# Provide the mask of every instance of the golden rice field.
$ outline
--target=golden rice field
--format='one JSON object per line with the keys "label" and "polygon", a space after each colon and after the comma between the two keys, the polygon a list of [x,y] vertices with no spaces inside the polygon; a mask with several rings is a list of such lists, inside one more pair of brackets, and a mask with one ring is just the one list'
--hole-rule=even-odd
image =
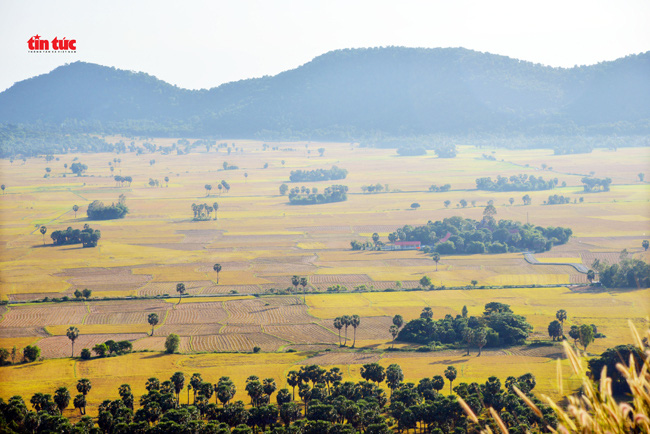
{"label": "golden rice field", "polygon": [[[588,347],[591,354],[630,340],[628,318],[639,328],[647,327],[650,314],[650,290],[588,292],[568,286],[587,283],[586,276],[568,264],[616,263],[623,248],[638,258],[650,259],[640,242],[650,237],[650,184],[639,182],[636,173],[650,174],[650,149],[620,147],[616,152],[599,149],[581,156],[555,156],[551,150],[513,150],[460,147],[457,159],[440,160],[433,153],[419,157],[398,157],[394,150],[373,149],[337,143],[273,143],[284,151],[263,150],[261,141],[235,141],[244,152],[200,151],[186,155],[119,154],[122,163],[114,164],[115,154],[54,155],[55,160],[0,161],[0,177],[7,190],[0,197],[0,299],[11,303],[0,307],[0,348],[36,344],[43,349],[44,361],[0,368],[0,398],[40,391],[51,393],[60,385],[72,387],[78,378],[91,377],[90,414],[103,399],[117,397],[117,385],[129,382],[138,396],[151,375],[167,378],[175,371],[198,372],[215,381],[224,374],[234,378],[242,400],[244,380],[251,373],[276,379],[282,388],[287,372],[306,362],[341,367],[348,378],[357,379],[363,362],[400,363],[408,381],[439,374],[451,363],[459,369],[458,381],[481,381],[497,372],[502,377],[530,372],[537,376],[538,391],[556,396],[556,358],[561,356],[559,346],[534,351],[527,347],[487,351],[479,358],[458,349],[435,353],[385,352],[392,340],[388,330],[396,313],[408,320],[418,317],[423,307],[431,307],[435,318],[459,314],[463,306],[478,315],[489,300],[507,303],[534,326],[532,339],[549,340],[545,330],[559,308],[568,311],[567,325],[593,323],[605,336]],[[351,251],[350,240],[368,241],[375,232],[386,243],[388,234],[406,224],[414,226],[454,216],[479,219],[488,200],[494,201],[498,218],[573,229],[572,241],[535,257],[541,264],[528,264],[521,254],[443,256],[438,264],[419,251]],[[522,206],[523,192],[475,191],[475,178],[520,173],[557,179],[567,185],[550,191],[529,192],[533,205]],[[320,191],[337,182],[350,188],[347,202],[309,206],[291,206],[278,190],[281,184],[315,187]],[[81,333],[73,352],[106,340],[130,339],[138,353],[120,357],[85,361],[70,359],[71,345],[64,332],[73,324]],[[103,233],[98,247],[51,246],[50,233],[70,227],[81,229],[86,222]],[[115,202],[122,193],[131,212],[122,220],[88,222],[85,209],[92,201]],[[349,170],[346,180],[289,184],[291,170],[329,168],[332,164]],[[356,350],[338,350],[339,336],[331,321],[342,314],[358,314],[362,319],[356,334]],[[593,171],[597,177],[612,177],[611,192],[585,194],[579,179]],[[217,219],[192,221],[191,204],[219,204]],[[66,303],[30,303],[45,298],[74,297],[75,290],[92,289],[92,300]],[[290,287],[293,274],[309,278],[304,295],[277,296],[277,291]],[[161,355],[164,339],[169,332],[180,335],[182,355]],[[412,291],[425,274],[438,286],[460,288],[437,291]],[[75,159],[89,166],[85,176],[76,177],[64,168]],[[568,196],[577,204],[544,206],[549,194]],[[219,194],[215,187],[207,198],[204,184],[216,185],[223,179],[231,185],[231,191]],[[380,194],[363,194],[361,186],[379,183],[389,188]],[[119,187],[112,178],[117,174],[134,177],[131,186]],[[429,185],[451,183],[450,192],[429,193]],[[545,285],[539,288],[480,289],[484,286],[526,286]],[[184,283],[188,293],[179,302],[175,285]],[[325,293],[328,287],[346,286],[347,293]],[[146,321],[151,312],[161,319],[153,329]],[[565,372],[565,389],[578,386]],[[224,160],[241,169],[221,171]],[[161,181],[162,187],[149,187],[149,178]],[[314,151],[321,146],[327,148],[322,158]],[[217,281],[214,263],[223,265]],[[249,354],[256,345],[263,349],[261,354]],[[486,152],[496,157],[494,161],[481,158]],[[138,300],[134,296],[152,296],[156,299]],[[39,231],[41,225],[48,227],[44,238]],[[45,167],[51,167],[51,177],[45,178]],[[541,170],[542,162],[553,170]],[[362,284],[365,292],[353,291]],[[461,198],[470,204],[461,208]]]}

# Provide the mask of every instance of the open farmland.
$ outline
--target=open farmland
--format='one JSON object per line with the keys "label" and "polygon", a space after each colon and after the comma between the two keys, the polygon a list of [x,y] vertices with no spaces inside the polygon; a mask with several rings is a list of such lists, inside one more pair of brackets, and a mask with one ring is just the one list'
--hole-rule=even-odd
{"label": "open farmland", "polygon": [[[180,368],[187,373],[199,370],[206,377],[233,376],[240,391],[247,374],[275,377],[282,388],[287,370],[306,362],[340,367],[353,379],[359,379],[359,367],[368,360],[401,364],[408,381],[439,374],[450,363],[458,368],[460,381],[484,380],[498,368],[502,376],[534,372],[541,392],[554,394],[555,362],[561,347],[486,349],[480,360],[465,356],[465,350],[446,350],[440,353],[385,352],[392,343],[388,329],[396,313],[408,320],[417,318],[424,307],[432,307],[435,319],[460,313],[466,305],[471,315],[479,315],[488,301],[507,303],[535,327],[531,339],[549,341],[547,327],[559,308],[568,312],[566,325],[595,324],[603,335],[588,348],[593,355],[620,343],[631,342],[627,319],[643,329],[650,314],[650,290],[590,292],[567,285],[587,283],[586,275],[569,264],[589,265],[596,259],[616,263],[623,248],[636,258],[649,259],[640,242],[650,236],[650,184],[639,182],[636,173],[650,174],[650,149],[621,147],[616,152],[599,149],[581,156],[553,156],[551,150],[490,150],[496,161],[481,158],[487,149],[460,147],[457,159],[439,159],[432,155],[399,158],[393,150],[362,148],[348,144],[280,143],[278,151],[263,150],[261,142],[237,141],[243,152],[196,152],[185,155],[151,155],[121,154],[119,165],[109,166],[115,154],[58,155],[59,160],[0,161],[0,172],[7,189],[0,199],[0,297],[11,304],[1,307],[0,347],[9,348],[37,343],[46,359],[69,357],[72,349],[64,331],[73,324],[82,332],[74,347],[74,355],[108,339],[132,341],[135,351],[163,351],[164,337],[173,332],[181,337],[180,349],[185,355],[160,356],[156,353],[139,353],[118,358],[83,361],[64,359],[0,368],[0,398],[20,392],[27,396],[45,385],[70,385],[83,376],[92,377],[102,397],[116,395],[115,384],[128,381],[138,390],[153,373],[164,379]],[[536,256],[539,264],[528,263],[521,253],[443,256],[437,267],[430,257],[419,251],[351,251],[350,240],[369,241],[375,231],[385,243],[389,233],[405,225],[416,226],[454,216],[480,220],[487,201],[493,199],[498,218],[573,229],[571,241]],[[346,202],[292,207],[278,189],[295,169],[330,168],[333,164],[350,171],[346,180],[303,183],[320,191],[337,182],[350,187]],[[568,186],[549,191],[529,192],[533,205],[522,205],[523,192],[489,192],[475,190],[475,177],[523,174],[556,178]],[[87,224],[102,231],[98,247],[51,246],[50,232]],[[85,210],[92,201],[116,202],[122,193],[131,212],[123,220],[87,221]],[[332,319],[345,314],[362,317],[356,333],[356,351],[337,349],[339,336]],[[614,180],[609,192],[583,194],[580,179],[590,172]],[[217,219],[192,221],[192,203],[219,204]],[[34,301],[66,297],[86,288],[92,290],[91,300],[59,303]],[[86,176],[76,177],[63,168],[76,158],[89,166]],[[563,205],[543,205],[549,194],[562,194],[579,203]],[[286,296],[293,274],[308,278],[308,286]],[[424,274],[437,286],[456,289],[413,291]],[[379,182],[388,186],[388,192],[364,195],[360,187]],[[223,179],[232,186],[228,193],[213,188],[206,198],[205,183],[217,184]],[[130,186],[117,187],[113,174],[134,176]],[[448,183],[452,185],[450,192],[430,193],[429,185]],[[146,317],[152,312],[160,316],[152,337]],[[179,304],[176,284],[182,281],[188,291]],[[208,354],[204,353],[248,353],[258,346],[264,354]],[[223,161],[240,167],[236,170],[221,170]],[[162,181],[160,187],[148,186],[149,178]],[[348,346],[355,333],[351,326],[347,331]],[[170,146],[172,139],[161,139],[156,144]],[[217,281],[214,263],[223,265]],[[322,146],[327,149],[321,158],[314,150]],[[44,179],[45,167],[52,167],[51,177]],[[39,228],[46,225],[45,246]],[[56,377],[47,377],[50,370],[59,368]],[[326,293],[338,284],[341,293]],[[101,403],[90,395],[91,408]],[[541,162],[554,169],[541,171]],[[481,286],[513,286],[508,288],[485,288]],[[71,206],[80,206],[76,218]],[[576,386],[568,378],[565,387]]]}

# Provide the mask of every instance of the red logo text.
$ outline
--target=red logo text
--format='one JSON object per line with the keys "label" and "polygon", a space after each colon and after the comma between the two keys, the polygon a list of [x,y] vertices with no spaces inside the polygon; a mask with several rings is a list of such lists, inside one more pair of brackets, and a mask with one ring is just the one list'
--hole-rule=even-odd
{"label": "red logo text", "polygon": [[34,51],[49,52],[50,50],[57,51],[76,51],[76,39],[70,39],[64,38],[60,39],[56,37],[50,41],[46,39],[41,39],[40,35],[33,36],[27,41],[29,50]]}

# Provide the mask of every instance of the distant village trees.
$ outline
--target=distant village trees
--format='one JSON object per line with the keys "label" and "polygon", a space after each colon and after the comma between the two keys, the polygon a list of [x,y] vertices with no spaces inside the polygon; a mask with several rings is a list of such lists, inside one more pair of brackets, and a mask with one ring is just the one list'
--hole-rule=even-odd
{"label": "distant village trees", "polygon": [[348,173],[347,169],[341,169],[333,165],[331,169],[319,169],[307,171],[299,170],[292,171],[290,174],[290,182],[311,182],[333,180],[345,179]]}
{"label": "distant village trees", "polygon": [[495,191],[532,191],[554,189],[558,184],[558,179],[556,178],[546,181],[541,177],[536,177],[532,175],[521,174],[517,175],[513,175],[509,177],[497,176],[497,179],[493,181],[490,176],[476,179],[476,186],[478,190]]}
{"label": "distant village trees", "polygon": [[130,211],[126,205],[126,199],[124,195],[121,194],[117,204],[114,203],[109,206],[105,206],[101,201],[97,200],[93,201],[87,208],[87,215],[90,220],[105,220],[122,218]]}
{"label": "distant village trees", "polygon": [[600,178],[585,177],[580,180],[584,184],[583,187],[585,192],[609,191],[612,180],[609,178],[600,179]]}
{"label": "distant village trees", "polygon": [[333,185],[328,187],[321,193],[314,192],[313,190],[303,186],[302,188],[295,188],[290,191],[289,198],[290,203],[296,205],[306,205],[339,202],[347,200],[347,195],[348,187],[343,185]]}

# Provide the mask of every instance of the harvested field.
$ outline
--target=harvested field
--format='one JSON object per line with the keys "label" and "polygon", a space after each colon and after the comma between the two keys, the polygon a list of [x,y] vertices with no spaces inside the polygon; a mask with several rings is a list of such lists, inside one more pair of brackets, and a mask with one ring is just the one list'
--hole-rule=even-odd
{"label": "harvested field", "polygon": [[[79,357],[82,349],[87,348],[91,349],[96,345],[104,342],[108,340],[112,340],[116,341],[127,340],[133,342],[146,336],[145,334],[94,334],[82,335],[80,334],[74,345],[74,356]],[[48,358],[69,357],[72,349],[71,342],[66,336],[53,336],[41,339],[38,344],[42,351],[42,356]]]}
{"label": "harvested field", "polygon": [[148,315],[155,312],[162,319],[169,308],[168,304],[162,301],[139,301],[113,302],[88,303],[89,314],[86,318],[84,324],[137,324],[146,323]]}
{"label": "harvested field", "polygon": [[265,325],[263,328],[265,332],[281,339],[295,344],[304,343],[308,344],[323,343],[333,343],[338,342],[337,334],[319,325],[311,324],[277,325]]}
{"label": "harvested field", "polygon": [[117,267],[113,268],[99,268],[75,269],[65,270],[57,275],[68,281],[72,286],[69,291],[81,290],[88,288],[94,291],[127,291],[134,290],[146,284],[153,277],[150,275],[140,275],[132,274],[132,270],[127,267]]}
{"label": "harvested field", "polygon": [[[160,336],[152,336],[154,337],[147,336],[135,341],[133,344],[133,351],[152,351],[161,352],[165,350],[165,343],[166,337]],[[191,338],[187,336],[180,336],[179,351],[184,352],[191,352],[190,340]],[[160,356],[157,354],[150,356],[155,357]]]}
{"label": "harvested field", "polygon": [[229,334],[205,336],[196,336],[192,338],[192,346],[194,351],[202,352],[207,351],[230,352],[251,352],[255,346],[259,346],[263,351],[276,351],[288,342],[263,333],[248,333],[246,334]]}
{"label": "harvested field", "polygon": [[207,286],[202,289],[201,294],[207,295],[208,294],[257,294],[265,292],[259,285],[218,285],[213,283],[212,285]]}
{"label": "harvested field", "polygon": [[186,288],[186,293],[194,295],[200,294],[203,292],[203,288],[214,285],[212,281],[205,280],[199,281],[185,281],[180,280],[172,282],[150,282],[138,290],[138,295],[145,296],[151,296],[168,294],[171,297],[178,296],[176,289],[178,283],[184,283]]}
{"label": "harvested field", "polygon": [[35,337],[46,337],[50,336],[43,327],[0,327],[0,334],[2,338],[12,338]]}
{"label": "harvested field", "polygon": [[[188,324],[204,324],[221,323],[225,322],[228,317],[228,313],[224,308],[223,303],[234,303],[232,302],[217,302],[191,303],[186,303],[172,306],[165,321],[165,325]],[[242,304],[250,300],[241,300]]]}
{"label": "harvested field", "polygon": [[248,324],[259,324],[263,325],[272,324],[293,324],[308,323],[314,320],[307,313],[307,307],[304,305],[295,305],[265,306],[263,301],[258,300],[244,300],[242,301],[225,303],[225,308],[229,315],[227,320],[229,323]]}
{"label": "harvested field", "polygon": [[364,274],[316,274],[310,277],[310,282],[315,285],[347,284],[356,284],[372,282],[372,279],[368,276]]}
{"label": "harvested field", "polygon": [[325,354],[320,354],[309,358],[300,363],[303,365],[309,365],[314,364],[323,365],[336,365],[359,364],[359,365],[378,362],[381,358],[381,355],[376,353],[371,353],[343,352],[338,351],[338,352],[333,351]]}
{"label": "harvested field", "polygon": [[0,322],[0,330],[11,327],[43,327],[47,325],[70,324],[81,324],[88,313],[85,306],[79,302],[74,304],[41,304],[37,306],[32,305],[24,306],[12,306]]}
{"label": "harvested field", "polygon": [[154,335],[166,336],[172,333],[178,334],[180,336],[190,336],[218,334],[223,326],[218,323],[212,323],[208,324],[174,324],[172,325],[166,324],[156,327]]}

